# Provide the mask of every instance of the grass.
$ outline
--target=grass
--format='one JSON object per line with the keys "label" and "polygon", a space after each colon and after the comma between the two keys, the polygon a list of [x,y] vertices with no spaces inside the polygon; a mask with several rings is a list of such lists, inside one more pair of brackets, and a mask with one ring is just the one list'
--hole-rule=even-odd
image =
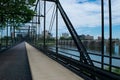
{"label": "grass", "polygon": [[116,73],[120,75],[120,69],[116,68],[115,69],[114,67],[113,72]]}
{"label": "grass", "polygon": [[[112,72],[120,75],[120,69],[118,68],[112,68]],[[106,67],[105,70],[109,71],[109,67]]]}

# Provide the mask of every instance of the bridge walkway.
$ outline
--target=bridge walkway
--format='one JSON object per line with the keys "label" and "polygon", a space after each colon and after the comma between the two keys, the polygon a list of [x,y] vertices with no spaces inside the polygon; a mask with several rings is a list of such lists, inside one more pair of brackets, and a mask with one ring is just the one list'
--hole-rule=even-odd
{"label": "bridge walkway", "polygon": [[72,72],[64,67],[60,64],[53,60],[48,57],[41,52],[36,49],[27,43],[26,42],[26,46],[29,60],[31,70],[32,74],[33,80],[83,80],[83,79]]}
{"label": "bridge walkway", "polygon": [[41,52],[36,49],[27,43],[25,42],[23,42],[14,47],[0,54],[0,80],[83,80],[83,79],[72,72],[64,67],[60,64],[53,60],[48,57]]}
{"label": "bridge walkway", "polygon": [[25,45],[25,43],[23,42],[6,51],[2,53],[0,53],[0,80],[32,80],[30,69],[28,59],[26,50]]}

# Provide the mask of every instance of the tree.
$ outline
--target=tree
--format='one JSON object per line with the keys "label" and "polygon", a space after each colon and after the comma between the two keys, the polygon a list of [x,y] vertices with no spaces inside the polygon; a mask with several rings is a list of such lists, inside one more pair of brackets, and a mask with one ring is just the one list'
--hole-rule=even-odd
{"label": "tree", "polygon": [[0,27],[7,24],[7,23],[12,24],[13,22],[16,27],[17,27],[22,23],[26,23],[30,21],[35,13],[31,8],[32,7],[33,7],[36,0],[0,0]]}
{"label": "tree", "polygon": [[64,40],[67,39],[61,36],[60,39],[60,40]]}

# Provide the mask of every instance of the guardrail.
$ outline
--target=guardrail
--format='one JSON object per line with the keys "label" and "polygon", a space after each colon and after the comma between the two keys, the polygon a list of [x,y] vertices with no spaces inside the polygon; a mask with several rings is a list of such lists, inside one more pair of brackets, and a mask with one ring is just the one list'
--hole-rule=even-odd
{"label": "guardrail", "polygon": [[[8,39],[1,39],[2,44],[1,42],[0,47],[0,53],[1,53],[16,45],[20,43],[21,41],[22,43],[22,40],[18,40],[13,42],[12,41],[11,39],[6,40]],[[7,42],[6,43],[6,41],[7,41]]]}
{"label": "guardrail", "polygon": [[[59,53],[63,53],[63,55],[66,54],[65,56],[67,56],[71,58],[75,59],[75,56],[77,58],[76,61],[78,59],[79,61],[80,56],[75,55],[70,53],[59,50]],[[93,62],[96,63],[101,64],[99,65],[109,66],[109,64],[107,63],[102,63],[101,61],[97,61],[92,59]],[[57,47],[59,48],[72,51],[78,52],[78,50],[66,48],[61,47]],[[101,58],[102,54],[98,54],[90,52],[87,53],[90,55],[100,56]],[[112,68],[116,68],[120,69],[120,66],[111,65]],[[112,59],[119,60],[120,60],[120,57],[112,57]],[[105,55],[104,54],[104,58],[109,58],[111,56]],[[56,49],[51,48],[47,48],[53,51]],[[100,68],[102,67],[100,66],[98,67]],[[99,66],[95,66],[97,67]]]}
{"label": "guardrail", "polygon": [[[61,64],[74,72],[78,75],[82,77],[86,80],[106,80],[104,79],[109,80],[120,80],[120,75],[109,71],[110,70],[102,69],[101,67],[95,66],[91,66],[80,62],[79,59],[72,58],[75,57],[80,58],[80,56],[68,53],[69,52],[66,52],[58,50],[58,54],[56,53],[56,49],[50,48],[46,46],[47,47],[43,47],[37,46],[34,44],[32,44],[32,45],[41,51],[43,51],[46,55],[55,60]],[[102,63],[99,61],[92,60],[93,62],[98,63],[102,65],[102,64],[108,66],[110,65],[106,63]],[[91,53],[87,53],[90,55],[102,56],[100,55],[102,54]],[[77,50],[66,48],[62,48],[64,49],[78,52]],[[111,65],[112,67],[120,69],[120,67],[118,66]],[[114,59],[120,60],[120,58],[118,57],[111,57]],[[108,58],[110,57],[106,55],[103,57],[108,57]],[[96,77],[94,77],[90,75],[94,75]],[[60,48],[62,47],[57,47]]]}

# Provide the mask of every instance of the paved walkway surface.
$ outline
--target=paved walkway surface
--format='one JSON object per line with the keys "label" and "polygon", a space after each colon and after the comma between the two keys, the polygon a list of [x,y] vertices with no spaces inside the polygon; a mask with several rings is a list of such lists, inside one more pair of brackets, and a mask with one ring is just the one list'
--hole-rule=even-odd
{"label": "paved walkway surface", "polygon": [[72,72],[61,65],[55,61],[46,56],[41,52],[36,49],[28,44],[27,42],[26,45],[28,56],[29,61],[32,75],[33,80],[83,80],[83,79]]}
{"label": "paved walkway surface", "polygon": [[25,44],[24,42],[8,50],[3,53],[0,53],[0,80],[32,80],[32,79],[29,66],[28,62],[28,58],[26,52]]}
{"label": "paved walkway surface", "polygon": [[53,60],[48,57],[41,52],[36,49],[27,43],[23,42],[24,43],[21,43],[14,47],[2,53],[0,53],[0,80],[83,80],[83,79],[72,72],[64,67],[60,64]]}

